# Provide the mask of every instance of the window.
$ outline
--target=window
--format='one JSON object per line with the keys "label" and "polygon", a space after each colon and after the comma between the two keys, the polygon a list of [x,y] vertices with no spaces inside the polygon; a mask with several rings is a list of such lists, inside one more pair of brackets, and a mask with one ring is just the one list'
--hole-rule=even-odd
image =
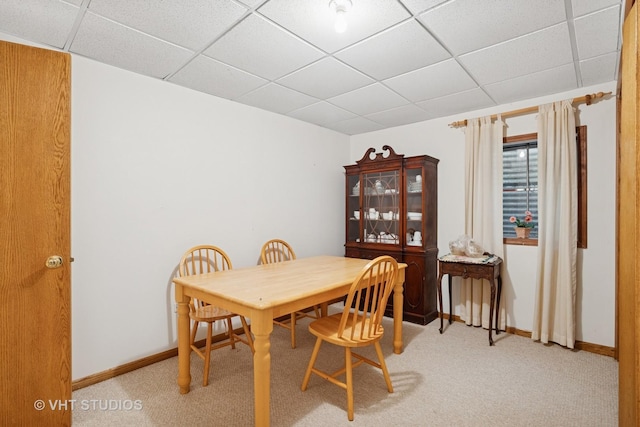
{"label": "window", "polygon": [[[525,211],[531,211],[535,222],[538,217],[538,179],[537,175],[538,165],[537,134],[531,134],[512,139],[510,142],[505,142],[503,148],[503,238],[516,238],[514,226],[510,221],[510,217],[514,216],[519,219],[523,220]],[[531,232],[530,239],[537,239],[538,228],[534,227]]]}
{"label": "window", "polygon": [[[537,245],[538,229],[538,159],[537,134],[533,133],[505,138],[503,148],[503,232],[504,244]],[[576,128],[578,171],[578,247],[587,248],[586,209],[586,126],[580,126]],[[532,211],[535,225],[528,239],[516,239],[514,225],[508,220],[512,216],[522,219],[525,211]]]}

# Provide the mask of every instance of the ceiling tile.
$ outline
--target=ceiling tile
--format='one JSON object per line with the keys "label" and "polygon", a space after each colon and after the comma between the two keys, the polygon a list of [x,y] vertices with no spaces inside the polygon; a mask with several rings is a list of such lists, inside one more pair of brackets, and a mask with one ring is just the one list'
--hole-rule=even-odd
{"label": "ceiling tile", "polygon": [[535,73],[485,86],[485,90],[498,104],[509,103],[519,100],[533,98],[560,92],[572,90],[578,88],[576,80],[574,65],[571,63],[556,68]]}
{"label": "ceiling tile", "polygon": [[573,13],[574,17],[576,17],[615,5],[620,5],[622,1],[618,0],[571,0]]}
{"label": "ceiling tile", "polygon": [[208,56],[270,80],[276,79],[316,60],[325,55],[315,48],[278,27],[261,17],[251,15],[217,41],[203,53]]}
{"label": "ceiling tile", "polygon": [[60,1],[44,0],[2,0],[0,4],[0,27],[4,32],[37,42],[60,48],[64,47],[79,10],[79,8]]}
{"label": "ceiling tile", "polygon": [[408,105],[382,112],[370,114],[364,117],[386,126],[398,126],[425,120],[432,118],[426,111],[414,105]]}
{"label": "ceiling tile", "polygon": [[318,102],[318,99],[279,85],[270,83],[235,99],[239,102],[278,113],[284,114],[299,108]]}
{"label": "ceiling tile", "polygon": [[618,56],[615,52],[610,54],[604,55],[579,62],[581,71],[582,83],[584,86],[588,86],[607,81],[614,81],[618,70]]}
{"label": "ceiling tile", "polygon": [[188,7],[179,2],[156,0],[92,0],[88,10],[92,12],[116,21],[130,27],[192,50],[198,50],[202,49],[241,17],[248,10],[230,0],[190,0]]}
{"label": "ceiling tile", "polygon": [[[338,53],[334,56],[374,78],[381,80],[411,71],[443,60],[452,56],[415,20],[410,20],[365,40]],[[380,55],[380,52],[387,52],[387,55]]]}
{"label": "ceiling tile", "polygon": [[171,82],[200,91],[224,98],[230,99],[234,99],[267,83],[267,81],[202,55],[199,55],[188,64],[169,79]]}
{"label": "ceiling tile", "polygon": [[357,117],[356,115],[323,101],[293,111],[287,114],[289,116],[317,124],[322,126],[331,123],[337,122]]}
{"label": "ceiling tile", "polygon": [[315,97],[325,99],[354,90],[374,82],[372,79],[332,58],[328,57],[278,80],[278,83],[291,88]]}
{"label": "ceiling tile", "polygon": [[268,0],[236,0],[240,3],[242,3],[252,8],[254,8]]}
{"label": "ceiling tile", "polygon": [[[386,80],[382,82],[403,96],[412,101],[421,101],[467,90],[478,86],[473,80],[455,60],[451,59],[409,73]],[[439,82],[434,85],[433,82]]]}
{"label": "ceiling tile", "polygon": [[346,17],[349,26],[344,33],[337,34],[334,29],[335,14],[329,7],[329,0],[270,0],[258,9],[260,13],[326,52],[332,53],[369,36],[390,27],[411,16],[397,1],[381,0],[353,0],[353,7],[348,11]]}
{"label": "ceiling tile", "polygon": [[620,8],[617,6],[579,18],[575,19],[575,28],[579,58],[582,60],[588,59],[606,53],[619,50],[620,35],[615,32],[609,31],[602,31],[603,27],[607,28],[616,27],[620,19]]}
{"label": "ceiling tile", "polygon": [[329,124],[324,127],[326,127],[348,135],[352,135],[379,130],[384,128],[384,126],[361,117],[354,118],[334,123]]}
{"label": "ceiling tile", "polygon": [[557,67],[572,62],[573,58],[567,25],[564,23],[481,50],[458,57],[460,61],[470,74],[482,85],[510,79],[532,73]]}
{"label": "ceiling tile", "polygon": [[70,51],[111,65],[157,78],[163,78],[182,64],[186,62],[193,52],[149,36],[91,13],[87,12],[70,47]]}
{"label": "ceiling tile", "polygon": [[329,102],[359,115],[363,115],[386,110],[410,103],[406,99],[395,93],[381,84],[376,83],[371,85],[328,99]]}
{"label": "ceiling tile", "polygon": [[421,14],[419,18],[435,36],[455,55],[459,55],[492,45],[565,21],[566,17],[564,1],[554,0],[493,0],[489,2],[474,0],[454,0]]}
{"label": "ceiling tile", "polygon": [[453,114],[462,113],[495,106],[496,104],[483,90],[479,88],[469,90],[450,95],[415,103],[421,108],[434,117],[448,116]]}
{"label": "ceiling tile", "polygon": [[415,15],[426,10],[436,6],[449,0],[401,0],[399,1],[405,5],[409,11]]}

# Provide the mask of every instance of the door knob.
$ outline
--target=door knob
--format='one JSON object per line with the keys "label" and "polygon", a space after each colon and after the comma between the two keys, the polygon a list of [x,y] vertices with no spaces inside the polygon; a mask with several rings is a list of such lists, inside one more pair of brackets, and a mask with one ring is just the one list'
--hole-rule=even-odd
{"label": "door knob", "polygon": [[53,256],[48,257],[45,264],[47,268],[53,269],[61,267],[63,263],[63,258],[60,256],[55,255]]}

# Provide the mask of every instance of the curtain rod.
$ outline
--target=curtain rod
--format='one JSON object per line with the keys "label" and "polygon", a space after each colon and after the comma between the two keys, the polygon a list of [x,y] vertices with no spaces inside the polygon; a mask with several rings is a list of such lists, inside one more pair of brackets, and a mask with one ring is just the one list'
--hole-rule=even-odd
{"label": "curtain rod", "polygon": [[[584,96],[574,98],[571,103],[581,103],[585,101],[586,105],[591,105],[592,102],[599,99],[611,94],[612,92],[600,92],[593,94],[588,94]],[[539,106],[535,106],[504,112],[500,114],[503,117],[507,117],[519,115],[538,111]],[[450,127],[462,127],[467,125],[467,119],[455,122],[449,124]],[[490,116],[492,120],[497,118],[499,114],[494,114]]]}

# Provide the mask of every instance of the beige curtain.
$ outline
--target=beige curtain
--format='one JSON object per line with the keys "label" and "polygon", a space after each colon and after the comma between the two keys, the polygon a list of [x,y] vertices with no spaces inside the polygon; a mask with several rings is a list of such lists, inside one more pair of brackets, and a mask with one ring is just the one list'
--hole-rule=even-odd
{"label": "beige curtain", "polygon": [[532,333],[532,339],[547,343],[551,341],[573,349],[575,341],[576,256],[577,249],[577,159],[575,115],[571,99],[539,107],[538,122],[538,178],[539,184],[538,205],[539,213],[537,273],[536,278],[536,295]]}
{"label": "beige curtain", "polygon": [[[465,233],[486,250],[503,258],[502,223],[502,200],[503,162],[502,157],[504,125],[500,117],[492,124],[490,116],[479,119],[468,120],[465,132]],[[468,325],[480,326],[489,329],[490,285],[487,280],[463,279],[461,289],[461,318]],[[499,312],[499,328],[504,330],[506,324],[505,305],[503,299]]]}

